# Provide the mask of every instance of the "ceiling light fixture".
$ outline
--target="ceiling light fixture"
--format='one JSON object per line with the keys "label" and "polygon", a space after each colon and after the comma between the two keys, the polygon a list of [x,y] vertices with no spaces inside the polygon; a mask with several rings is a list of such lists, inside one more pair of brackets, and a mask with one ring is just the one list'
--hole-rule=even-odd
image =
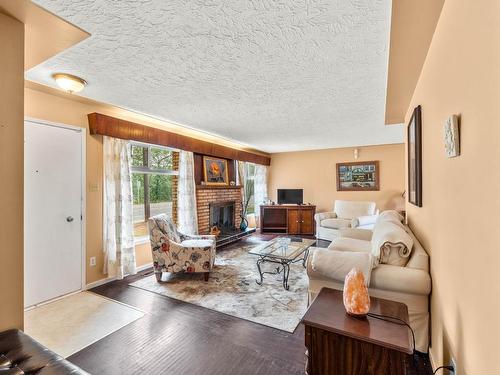
{"label": "ceiling light fixture", "polygon": [[71,93],[75,93],[79,92],[83,90],[87,83],[86,81],[79,77],[70,74],[62,73],[56,73],[52,75],[52,76],[55,81],[60,88]]}

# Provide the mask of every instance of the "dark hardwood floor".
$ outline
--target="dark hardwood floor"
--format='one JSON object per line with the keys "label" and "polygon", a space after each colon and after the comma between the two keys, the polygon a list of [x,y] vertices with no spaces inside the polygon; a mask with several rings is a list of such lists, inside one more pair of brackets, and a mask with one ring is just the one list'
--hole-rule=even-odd
{"label": "dark hardwood floor", "polygon": [[[152,273],[148,270],[136,275],[92,289],[93,292],[138,308],[147,314],[143,317],[69,357],[71,361],[92,374],[134,374],[211,375],[283,375],[304,374],[305,359],[304,352],[304,328],[300,324],[293,334],[271,328],[136,288],[127,285],[132,282]],[[431,374],[427,356],[420,354],[409,370],[408,375],[426,375]],[[270,238],[273,236],[256,234],[244,241],[251,241]],[[321,247],[329,245],[326,240],[316,244]]]}

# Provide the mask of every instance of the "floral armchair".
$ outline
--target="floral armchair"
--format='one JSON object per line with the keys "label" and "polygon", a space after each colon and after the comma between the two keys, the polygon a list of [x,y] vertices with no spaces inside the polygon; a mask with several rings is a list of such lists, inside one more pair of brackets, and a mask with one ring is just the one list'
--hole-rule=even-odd
{"label": "floral armchair", "polygon": [[215,236],[209,235],[186,235],[179,232],[170,217],[168,217],[165,213],[149,218],[148,223],[152,251],[154,270],[157,281],[161,282],[162,272],[179,273],[183,272],[188,273],[204,273],[205,281],[208,281],[209,273],[213,269],[216,252],[216,247]]}

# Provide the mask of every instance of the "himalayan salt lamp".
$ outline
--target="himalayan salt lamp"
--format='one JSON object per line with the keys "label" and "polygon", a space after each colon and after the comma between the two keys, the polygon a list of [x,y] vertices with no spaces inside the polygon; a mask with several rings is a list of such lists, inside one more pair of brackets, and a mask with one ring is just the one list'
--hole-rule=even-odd
{"label": "himalayan salt lamp", "polygon": [[369,312],[370,306],[370,299],[363,274],[359,269],[354,268],[346,275],[343,292],[343,303],[348,314],[357,317],[364,317]]}

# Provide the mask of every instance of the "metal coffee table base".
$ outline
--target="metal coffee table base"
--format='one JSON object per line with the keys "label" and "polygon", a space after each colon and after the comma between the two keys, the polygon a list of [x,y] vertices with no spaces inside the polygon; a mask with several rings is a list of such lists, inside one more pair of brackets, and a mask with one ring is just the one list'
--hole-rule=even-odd
{"label": "metal coffee table base", "polygon": [[[283,272],[283,279],[282,283],[285,290],[289,290],[289,286],[288,282],[290,270],[290,264],[295,263],[299,261],[303,262],[303,266],[306,267],[306,262],[309,250],[308,248],[304,254],[303,260],[302,258],[292,260],[284,259],[278,260],[267,256],[263,256],[257,260],[257,266],[260,278],[260,280],[256,280],[257,285],[262,285],[263,279],[264,274],[271,274],[275,275]],[[262,263],[271,263],[278,264],[278,266],[274,272],[262,271],[261,266]]]}

